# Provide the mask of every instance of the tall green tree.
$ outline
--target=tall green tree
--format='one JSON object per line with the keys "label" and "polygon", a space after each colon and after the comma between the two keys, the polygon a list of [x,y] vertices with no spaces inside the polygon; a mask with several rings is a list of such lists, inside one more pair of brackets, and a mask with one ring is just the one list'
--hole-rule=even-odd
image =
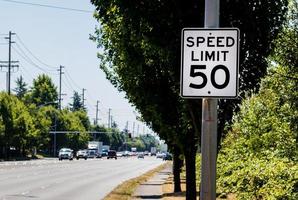
{"label": "tall green tree", "polygon": [[73,98],[72,96],[73,101],[70,105],[71,108],[69,108],[73,111],[78,111],[82,109],[84,109],[81,97],[77,91],[74,91]]}
{"label": "tall green tree", "polygon": [[[141,2],[137,1],[113,1],[91,0],[97,11],[95,16],[100,22],[101,26],[97,30],[93,39],[97,41],[99,46],[104,48],[103,54],[99,54],[101,61],[101,66],[110,81],[120,90],[124,90],[128,98],[142,114],[143,118],[169,143],[180,143],[184,151],[186,164],[187,188],[186,199],[195,199],[196,195],[195,178],[195,161],[196,145],[200,137],[201,111],[201,100],[184,100],[179,97],[180,79],[180,34],[183,27],[203,27],[204,18],[204,1],[191,1],[187,2],[179,0],[175,1],[146,0]],[[238,27],[241,33],[240,72],[241,76],[240,83],[240,95],[244,94],[244,91],[258,90],[260,80],[266,73],[267,64],[265,59],[268,55],[272,45],[272,41],[276,36],[282,25],[286,9],[287,1],[282,0],[278,1],[259,1],[251,0],[249,1],[221,1],[220,26],[225,27]],[[221,135],[223,124],[232,117],[232,112],[240,101],[224,100],[219,102],[222,110],[219,114],[221,125],[219,129]],[[183,136],[177,142],[176,135]]]}
{"label": "tall green tree", "polygon": [[38,106],[40,106],[53,103],[53,102],[57,102],[58,98],[58,95],[57,88],[54,84],[52,80],[48,75],[42,74],[43,75],[39,75],[36,79],[33,80],[33,85],[31,89],[31,91],[27,98],[30,102],[35,104]]}
{"label": "tall green tree", "polygon": [[24,97],[28,90],[27,88],[27,84],[24,81],[23,77],[21,75],[18,79],[17,77],[16,84],[16,88],[14,89],[14,93],[15,92],[17,97],[20,99],[22,99]]}
{"label": "tall green tree", "polygon": [[51,142],[51,138],[50,131],[54,131],[55,129],[55,124],[56,116],[58,115],[58,111],[54,106],[50,105],[41,106],[37,107],[36,106],[35,104],[32,104],[28,106],[35,125],[37,132],[36,136],[32,139],[31,145],[35,147],[36,147],[37,151],[42,150],[45,152],[50,153],[50,152],[52,148],[50,142]]}
{"label": "tall green tree", "polygon": [[90,139],[90,135],[85,131],[87,131],[84,126],[84,125],[79,117],[73,112],[68,111],[70,110],[64,109],[56,115],[56,130],[59,131],[66,131],[66,133],[64,134],[57,134],[57,149],[67,146],[75,150],[77,150],[81,148],[86,148],[87,143]]}
{"label": "tall green tree", "polygon": [[298,199],[297,187],[298,167],[297,163],[298,153],[298,148],[297,144],[298,136],[298,75],[297,66],[298,56],[297,52],[298,42],[297,38],[298,24],[298,2],[294,0],[289,3],[289,11],[287,17],[287,23],[284,25],[283,30],[275,41],[275,47],[268,61],[271,66],[268,71],[268,75],[262,80],[260,91],[242,102],[240,110],[234,118],[232,128],[223,144],[223,148],[219,155],[218,170],[218,188],[219,192],[237,194],[237,198],[242,199]]}
{"label": "tall green tree", "polygon": [[3,91],[0,95],[0,117],[1,131],[4,131],[0,134],[3,140],[1,140],[0,145],[4,151],[7,159],[9,157],[10,147],[14,147],[19,155],[25,156],[27,151],[32,148],[32,142],[38,133],[34,125],[33,119],[30,114],[27,108],[22,101],[20,101],[16,96],[6,94]]}

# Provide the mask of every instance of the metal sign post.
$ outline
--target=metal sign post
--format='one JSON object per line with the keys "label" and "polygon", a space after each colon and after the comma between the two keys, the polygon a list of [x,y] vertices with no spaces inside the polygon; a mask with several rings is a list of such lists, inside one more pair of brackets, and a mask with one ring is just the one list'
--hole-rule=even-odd
{"label": "metal sign post", "polygon": [[217,98],[236,98],[238,93],[239,39],[240,31],[236,28],[219,28],[219,0],[205,0],[205,23],[204,28],[185,28],[182,30],[181,57],[181,87],[180,91],[183,98],[193,98],[195,99],[202,98],[202,119],[201,142],[201,183],[200,194],[201,200],[216,200],[216,171],[217,137],[217,114],[218,102]]}
{"label": "metal sign post", "polygon": [[[202,103],[202,122],[201,145],[201,183],[200,200],[216,200],[216,165],[217,143],[217,111],[218,99],[213,99],[203,98]],[[219,0],[205,0],[205,17],[204,28],[219,28]]]}

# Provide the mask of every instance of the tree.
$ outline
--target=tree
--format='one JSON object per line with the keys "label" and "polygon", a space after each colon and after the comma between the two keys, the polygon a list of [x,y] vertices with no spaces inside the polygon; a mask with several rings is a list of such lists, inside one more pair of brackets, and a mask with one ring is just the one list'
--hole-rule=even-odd
{"label": "tree", "polygon": [[237,194],[237,198],[242,199],[298,199],[297,186],[298,167],[297,163],[298,153],[297,147],[298,133],[298,77],[297,64],[298,58],[297,49],[298,43],[297,36],[298,19],[297,21],[298,1],[290,1],[287,23],[284,25],[283,30],[275,41],[275,48],[268,60],[271,66],[268,70],[268,75],[262,80],[260,91],[242,102],[239,112],[234,117],[232,128],[227,137],[223,143],[223,147],[219,155],[218,168],[218,191],[226,194],[231,192]]}
{"label": "tree", "polygon": [[40,106],[46,104],[52,103],[57,101],[58,97],[57,87],[54,84],[51,79],[48,75],[42,74],[43,75],[39,75],[36,79],[33,80],[33,85],[31,89],[31,91],[27,98],[30,102],[35,104],[38,106]]}
{"label": "tree", "polygon": [[70,104],[72,112],[73,111],[78,111],[84,109],[83,104],[81,98],[81,97],[77,91],[74,91],[73,98],[72,96],[73,100],[73,102],[74,103]]}
{"label": "tree", "polygon": [[[186,164],[187,188],[186,199],[195,199],[196,194],[195,181],[195,161],[196,145],[200,137],[201,111],[201,100],[184,100],[179,97],[180,67],[180,37],[181,29],[185,27],[203,27],[204,7],[204,1],[170,1],[146,0],[141,2],[137,1],[109,1],[91,0],[96,7],[97,12],[95,16],[101,23],[101,28],[97,29],[93,39],[97,41],[99,46],[104,48],[103,53],[99,55],[101,66],[110,81],[120,90],[125,91],[127,97],[136,107],[140,112],[145,120],[170,145],[177,145],[184,150]],[[275,38],[283,22],[286,9],[287,1],[252,1],[221,1],[221,17],[220,26],[225,27],[238,27],[241,32],[240,72],[241,76],[240,84],[241,96],[247,91],[258,89],[260,80],[266,73],[267,64],[265,59],[269,54],[273,39]],[[221,125],[218,129],[221,137],[224,123],[232,118],[232,112],[240,101],[224,100],[219,103],[222,110],[219,114]]]}
{"label": "tree", "polygon": [[54,107],[51,105],[46,105],[38,107],[37,108],[35,104],[32,104],[28,106],[28,107],[34,122],[35,128],[37,129],[37,133],[35,137],[33,139],[32,137],[31,146],[36,147],[37,151],[42,150],[47,153],[49,154],[51,150],[51,146],[50,144],[51,138],[50,131],[55,130],[55,125],[56,117],[58,114],[58,110]]}
{"label": "tree", "polygon": [[81,110],[77,111],[73,112],[73,113],[81,122],[85,129],[86,130],[90,130],[91,128],[91,124],[89,120],[89,116],[88,118],[87,113],[85,110]]}
{"label": "tree", "polygon": [[31,143],[33,139],[36,135],[38,133],[34,126],[33,119],[24,103],[19,100],[15,96],[7,94],[3,92],[0,95],[0,118],[1,130],[4,131],[0,134],[3,140],[1,140],[0,145],[5,152],[6,158],[10,158],[10,147],[14,147],[18,155],[26,156],[27,150],[30,150],[32,148]]}
{"label": "tree", "polygon": [[14,88],[14,92],[15,92],[17,97],[20,99],[22,99],[24,97],[28,90],[27,88],[27,84],[24,81],[23,77],[21,75],[18,79],[17,77],[16,84],[17,85],[15,89]]}
{"label": "tree", "polygon": [[69,110],[65,109],[61,111],[62,112],[58,115],[57,124],[57,130],[65,131],[69,133],[63,134],[58,134],[57,137],[57,144],[58,148],[60,148],[66,145],[71,148],[75,150],[77,150],[81,148],[86,148],[86,144],[90,139],[90,135],[85,131],[87,131],[84,126],[81,120],[74,112],[70,112]]}

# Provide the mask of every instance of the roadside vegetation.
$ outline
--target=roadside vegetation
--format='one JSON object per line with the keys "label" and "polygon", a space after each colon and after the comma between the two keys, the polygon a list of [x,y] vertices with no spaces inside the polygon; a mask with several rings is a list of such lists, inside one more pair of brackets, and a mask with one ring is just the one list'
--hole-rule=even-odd
{"label": "roadside vegetation", "polygon": [[[231,195],[243,200],[264,199],[282,199],[293,200],[298,199],[298,146],[297,144],[298,134],[298,39],[297,2],[292,2],[289,8],[288,21],[275,43],[276,47],[268,59],[269,64],[268,75],[262,80],[259,92],[247,97],[242,103],[240,107],[240,111],[234,116],[232,125],[229,128],[227,136],[224,140],[218,156],[217,175],[217,192],[220,198],[226,198]],[[197,162],[199,170],[200,162],[200,157]]]}
{"label": "roadside vegetation", "polygon": [[[124,91],[128,100],[136,107],[144,120],[168,145],[173,157],[174,191],[181,192],[180,181],[181,168],[185,163],[186,187],[186,200],[192,200],[197,198],[196,175],[200,172],[196,167],[196,157],[201,138],[201,131],[202,103],[201,99],[183,99],[180,95],[181,41],[181,30],[186,27],[204,27],[204,1],[162,1],[156,0],[130,1],[121,1],[115,0],[105,1],[91,0],[96,9],[94,16],[98,21],[99,25],[91,37],[97,44],[100,49],[98,54],[100,67],[106,74],[111,83],[120,91]],[[220,142],[229,134],[228,128],[234,120],[233,115],[238,111],[242,100],[258,92],[260,88],[261,79],[265,77],[269,64],[268,59],[273,49],[279,34],[283,29],[290,0],[250,0],[246,1],[220,1],[220,27],[236,27],[240,29],[240,45],[239,72],[240,76],[239,85],[239,99],[219,99],[218,120],[218,146],[221,146]],[[195,73],[204,73],[203,70]]]}
{"label": "roadside vegetation", "polygon": [[[34,157],[38,154],[45,156],[52,156],[54,148],[54,136],[53,132],[60,131],[66,131],[66,133],[56,133],[56,151],[65,146],[74,150],[86,148],[88,141],[93,140],[102,141],[104,145],[110,145],[111,149],[120,150],[130,149],[131,147],[135,147],[141,151],[150,150],[151,145],[157,147],[158,143],[154,136],[150,135],[144,135],[132,138],[126,130],[120,131],[114,121],[111,128],[91,124],[87,115],[87,111],[84,107],[80,96],[78,92],[74,92],[73,101],[70,105],[63,109],[59,109],[57,88],[53,83],[50,77],[44,74],[40,74],[34,81],[30,89],[24,81],[22,77],[19,77],[16,82],[17,86],[14,90],[14,93],[9,95],[7,92],[0,92],[0,159],[24,159],[30,157]],[[90,131],[101,132],[98,134],[89,134]]]}
{"label": "roadside vegetation", "polygon": [[141,184],[145,182],[157,173],[164,169],[169,163],[164,163],[166,164],[161,165],[158,167],[152,170],[151,170],[140,176],[126,181],[117,186],[117,187],[104,198],[104,200],[120,200],[118,199],[124,200],[128,200],[132,199],[132,197],[137,187]]}

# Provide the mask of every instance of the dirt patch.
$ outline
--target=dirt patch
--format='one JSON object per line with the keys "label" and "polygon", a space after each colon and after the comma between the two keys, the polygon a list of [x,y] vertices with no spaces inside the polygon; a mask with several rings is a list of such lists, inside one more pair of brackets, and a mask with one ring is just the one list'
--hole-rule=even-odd
{"label": "dirt patch", "polygon": [[163,200],[185,200],[185,193],[186,189],[185,178],[182,178],[181,181],[181,192],[177,192],[175,193],[173,192],[174,190],[173,175],[171,175],[165,183],[164,183],[162,187],[163,195]]}

